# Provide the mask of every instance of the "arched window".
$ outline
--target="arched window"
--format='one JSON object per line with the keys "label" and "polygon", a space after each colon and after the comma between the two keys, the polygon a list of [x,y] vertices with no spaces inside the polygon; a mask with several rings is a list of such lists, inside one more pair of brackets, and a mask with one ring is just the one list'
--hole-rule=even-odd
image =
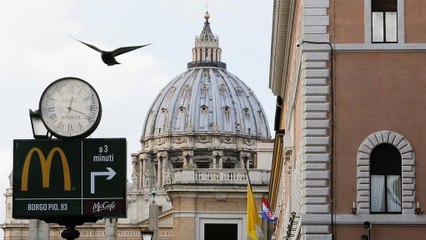
{"label": "arched window", "polygon": [[408,140],[398,133],[384,130],[373,133],[366,138],[360,145],[357,156],[357,214],[387,213],[415,214],[415,200],[416,196],[415,185],[415,156],[414,151]]}
{"label": "arched window", "polygon": [[401,213],[402,193],[402,189],[401,172],[402,168],[401,155],[398,149],[392,145],[385,143],[376,146],[372,151],[370,155],[370,181],[371,185],[370,192],[370,209],[371,213]]}

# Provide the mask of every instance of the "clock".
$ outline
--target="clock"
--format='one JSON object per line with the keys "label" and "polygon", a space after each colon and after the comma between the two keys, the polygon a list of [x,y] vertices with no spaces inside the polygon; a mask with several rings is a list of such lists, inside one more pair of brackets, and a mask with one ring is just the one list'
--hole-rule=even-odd
{"label": "clock", "polygon": [[97,127],[100,121],[102,113],[101,103],[98,95],[94,88],[88,83],[81,79],[73,77],[65,77],[57,80],[50,84],[44,91],[40,99],[39,106],[41,118],[45,126],[52,134],[58,138],[84,138],[90,135]]}

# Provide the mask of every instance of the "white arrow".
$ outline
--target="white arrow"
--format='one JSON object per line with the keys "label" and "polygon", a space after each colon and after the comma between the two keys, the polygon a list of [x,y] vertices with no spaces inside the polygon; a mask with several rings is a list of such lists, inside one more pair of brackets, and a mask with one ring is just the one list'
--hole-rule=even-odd
{"label": "white arrow", "polygon": [[94,194],[95,192],[95,177],[98,176],[109,176],[105,179],[107,180],[111,180],[116,174],[116,173],[112,168],[108,167],[106,169],[109,171],[105,172],[91,172],[91,194]]}

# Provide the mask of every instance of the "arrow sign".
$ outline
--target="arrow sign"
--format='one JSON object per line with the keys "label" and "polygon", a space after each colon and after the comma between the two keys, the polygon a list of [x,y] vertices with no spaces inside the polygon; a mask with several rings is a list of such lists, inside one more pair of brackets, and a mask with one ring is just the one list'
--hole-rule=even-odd
{"label": "arrow sign", "polygon": [[95,194],[95,177],[98,176],[109,176],[105,179],[107,180],[111,180],[116,174],[116,173],[112,168],[108,167],[106,169],[109,171],[105,172],[91,172],[91,194]]}

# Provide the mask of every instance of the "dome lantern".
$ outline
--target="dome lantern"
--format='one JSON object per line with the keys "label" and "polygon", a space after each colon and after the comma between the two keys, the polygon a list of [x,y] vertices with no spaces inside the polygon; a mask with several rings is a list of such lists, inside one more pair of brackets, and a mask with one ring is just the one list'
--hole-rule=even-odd
{"label": "dome lantern", "polygon": [[222,51],[219,45],[219,38],[212,33],[210,26],[209,17],[210,19],[210,14],[206,11],[204,16],[205,20],[203,29],[200,35],[195,37],[195,45],[192,51],[192,62],[188,63],[188,68],[207,66],[218,67],[226,69],[226,64],[221,61],[221,57]]}

